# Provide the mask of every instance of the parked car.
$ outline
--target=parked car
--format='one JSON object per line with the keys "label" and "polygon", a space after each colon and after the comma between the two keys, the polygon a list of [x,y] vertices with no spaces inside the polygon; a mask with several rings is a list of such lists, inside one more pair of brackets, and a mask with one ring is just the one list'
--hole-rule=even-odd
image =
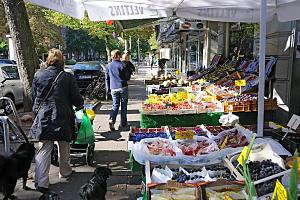
{"label": "parked car", "polygon": [[0,64],[16,64],[16,62],[12,60],[6,59],[0,59]]}
{"label": "parked car", "polygon": [[100,72],[104,72],[105,68],[105,64],[99,61],[91,61],[87,62],[79,62],[72,66],[71,68],[75,78],[77,81],[79,88],[80,89],[82,93],[84,93],[88,85],[93,82],[94,79],[97,78],[100,73]]}
{"label": "parked car", "polygon": [[13,64],[0,64],[0,96],[3,97],[8,97],[12,99],[16,105],[21,104],[23,101],[23,85],[22,83],[19,75],[17,66]]}

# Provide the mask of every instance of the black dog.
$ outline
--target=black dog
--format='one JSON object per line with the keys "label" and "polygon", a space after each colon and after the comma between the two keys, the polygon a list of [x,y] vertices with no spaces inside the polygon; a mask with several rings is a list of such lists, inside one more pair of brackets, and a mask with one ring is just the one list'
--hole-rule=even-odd
{"label": "black dog", "polygon": [[108,168],[103,167],[99,167],[97,168],[96,168],[93,175],[87,183],[81,187],[80,192],[80,196],[82,199],[83,200],[105,200],[105,196],[107,191],[107,184],[106,182],[110,175],[112,175],[112,171]]}
{"label": "black dog", "polygon": [[35,148],[33,144],[29,143],[24,143],[19,146],[19,147],[15,153],[8,157],[7,158],[2,156],[0,158],[0,192],[4,194],[4,200],[16,198],[12,195],[14,191],[17,181],[17,179],[22,178],[23,178],[23,189],[25,190],[29,190],[30,188],[26,186],[27,182],[28,174],[31,164],[35,154]]}

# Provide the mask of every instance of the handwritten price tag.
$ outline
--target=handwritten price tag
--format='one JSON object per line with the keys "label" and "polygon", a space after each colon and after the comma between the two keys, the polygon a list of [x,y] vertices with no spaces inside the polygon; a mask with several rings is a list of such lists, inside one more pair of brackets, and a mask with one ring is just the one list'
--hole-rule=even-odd
{"label": "handwritten price tag", "polygon": [[244,79],[240,79],[242,80],[235,80],[235,86],[243,87],[246,86],[246,80]]}
{"label": "handwritten price tag", "polygon": [[[248,160],[245,160],[247,155],[248,147],[247,145],[246,147],[244,147],[237,160],[240,165],[243,165],[244,160],[245,162]],[[253,151],[250,151],[250,155],[251,153]]]}
{"label": "handwritten price tag", "polygon": [[193,139],[194,137],[194,132],[190,130],[186,130],[188,131],[176,131],[175,134],[175,139]]}
{"label": "handwritten price tag", "polygon": [[272,200],[274,200],[276,197],[277,195],[278,200],[287,200],[287,192],[286,190],[279,180],[277,180],[276,183],[274,191],[272,198]]}

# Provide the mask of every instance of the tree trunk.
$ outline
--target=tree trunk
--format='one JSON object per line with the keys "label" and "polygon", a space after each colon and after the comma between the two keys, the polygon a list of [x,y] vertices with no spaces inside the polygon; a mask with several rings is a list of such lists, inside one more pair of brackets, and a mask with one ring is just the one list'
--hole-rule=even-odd
{"label": "tree trunk", "polygon": [[38,57],[35,50],[34,42],[32,34],[29,23],[24,1],[22,0],[1,0],[4,6],[7,20],[9,27],[11,36],[14,42],[14,46],[16,50],[16,54],[18,66],[18,68],[23,85],[24,91],[24,99],[23,101],[24,111],[31,111],[32,107],[31,88],[32,81],[34,76],[35,70],[38,66]]}
{"label": "tree trunk", "polygon": [[110,44],[110,40],[108,35],[105,36],[105,41],[107,56],[107,61],[109,62],[111,59],[111,53]]}

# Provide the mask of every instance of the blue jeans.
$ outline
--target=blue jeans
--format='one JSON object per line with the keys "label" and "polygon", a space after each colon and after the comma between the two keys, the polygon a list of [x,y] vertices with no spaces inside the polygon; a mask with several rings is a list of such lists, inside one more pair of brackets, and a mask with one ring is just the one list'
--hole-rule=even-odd
{"label": "blue jeans", "polygon": [[127,113],[128,95],[128,88],[124,88],[117,91],[111,91],[112,99],[113,103],[112,108],[110,115],[110,120],[115,124],[118,113],[119,108],[121,102],[121,126],[126,126],[127,124]]}

